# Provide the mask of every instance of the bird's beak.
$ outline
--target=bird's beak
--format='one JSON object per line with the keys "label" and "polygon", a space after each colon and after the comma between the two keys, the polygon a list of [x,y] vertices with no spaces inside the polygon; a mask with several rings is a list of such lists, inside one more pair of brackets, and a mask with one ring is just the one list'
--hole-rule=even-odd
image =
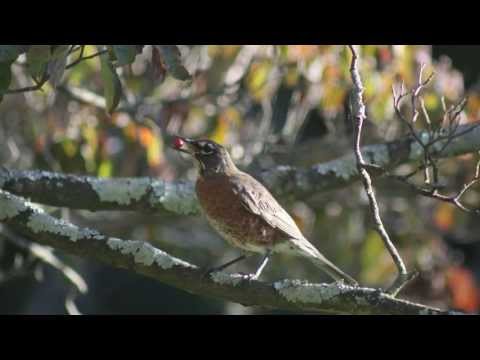
{"label": "bird's beak", "polygon": [[182,152],[192,155],[194,155],[196,151],[195,141],[194,140],[177,136],[174,140],[172,147],[176,150]]}

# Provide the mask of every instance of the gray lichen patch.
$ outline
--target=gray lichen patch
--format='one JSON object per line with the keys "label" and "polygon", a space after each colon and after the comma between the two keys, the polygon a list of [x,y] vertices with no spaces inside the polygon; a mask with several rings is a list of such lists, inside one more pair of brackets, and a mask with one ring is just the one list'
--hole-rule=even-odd
{"label": "gray lichen patch", "polygon": [[199,212],[199,206],[192,183],[180,183],[157,181],[153,181],[151,185],[152,189],[152,192],[150,200],[150,204],[154,207],[162,206],[166,209],[175,213],[187,215],[190,214],[194,214]]}
{"label": "gray lichen patch", "polygon": [[314,170],[321,175],[327,175],[332,174],[337,177],[341,178],[345,180],[349,180],[353,176],[358,174],[356,163],[354,160],[353,155],[349,155],[340,159],[330,161],[325,163],[319,164],[313,167]]}
{"label": "gray lichen patch", "polygon": [[413,142],[410,147],[409,159],[412,161],[418,160],[422,158],[424,155],[424,151],[421,145],[417,142]]}
{"label": "gray lichen patch", "polygon": [[165,270],[177,266],[190,268],[194,268],[194,266],[180,259],[173,257],[145,242],[134,240],[123,240],[116,238],[109,238],[107,241],[108,246],[112,249],[120,252],[125,255],[133,255],[135,263],[144,264],[142,265],[151,266],[154,262],[161,268]]}
{"label": "gray lichen patch", "polygon": [[5,220],[13,217],[17,215],[21,212],[27,209],[26,204],[17,197],[7,192],[0,190],[0,220]]}
{"label": "gray lichen patch", "polygon": [[99,234],[95,231],[87,228],[82,229],[72,224],[59,219],[54,218],[49,215],[35,209],[35,212],[30,215],[27,225],[34,233],[47,232],[56,235],[64,236],[75,243],[78,239],[95,237]]}
{"label": "gray lichen patch", "polygon": [[436,312],[431,310],[431,309],[426,308],[424,309],[423,309],[419,311],[419,315],[433,315],[437,314]]}
{"label": "gray lichen patch", "polygon": [[229,274],[224,272],[218,271],[219,272],[214,272],[210,274],[210,278],[215,282],[221,285],[230,285],[234,286],[238,285],[241,281],[245,279],[245,276],[241,274]]}
{"label": "gray lichen patch", "polygon": [[150,184],[150,180],[146,178],[135,178],[103,179],[99,179],[89,178],[87,181],[98,195],[101,201],[112,202],[124,205],[128,205],[133,201],[138,201],[146,194]]}
{"label": "gray lichen patch", "polygon": [[295,174],[295,169],[290,166],[284,165],[278,165],[273,170],[263,171],[261,174],[261,179],[263,184],[269,189],[278,189],[282,187],[285,183],[284,179],[290,177],[292,173]]}
{"label": "gray lichen patch", "polygon": [[276,291],[280,293],[286,299],[291,302],[310,303],[321,304],[322,302],[331,300],[332,298],[352,289],[352,288],[341,283],[327,284],[314,284],[299,280],[290,280],[289,279],[276,282],[273,285]]}
{"label": "gray lichen patch", "polygon": [[383,144],[376,144],[374,145],[365,146],[362,150],[362,154],[364,158],[365,162],[375,165],[384,166],[389,164],[390,160],[389,150],[387,145]]}

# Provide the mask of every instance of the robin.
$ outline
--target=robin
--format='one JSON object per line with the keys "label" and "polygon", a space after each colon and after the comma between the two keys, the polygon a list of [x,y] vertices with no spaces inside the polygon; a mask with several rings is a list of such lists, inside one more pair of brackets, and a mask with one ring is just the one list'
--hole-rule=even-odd
{"label": "robin", "polygon": [[279,253],[286,253],[302,256],[309,259],[317,266],[336,280],[343,280],[352,285],[357,285],[356,281],[338,268],[323,255],[305,238],[292,218],[261,183],[248,174],[239,170],[224,147],[210,140],[195,140],[179,137],[175,137],[173,144],[174,149],[191,155],[194,159],[199,171],[199,175],[196,184],[196,193],[203,212],[211,226],[229,243],[243,251],[243,255],[222,265],[209,270],[209,274],[215,271],[220,271],[242,260],[255,253],[263,254],[263,258],[256,272],[247,276],[251,279],[257,279],[265,268],[272,254]]}

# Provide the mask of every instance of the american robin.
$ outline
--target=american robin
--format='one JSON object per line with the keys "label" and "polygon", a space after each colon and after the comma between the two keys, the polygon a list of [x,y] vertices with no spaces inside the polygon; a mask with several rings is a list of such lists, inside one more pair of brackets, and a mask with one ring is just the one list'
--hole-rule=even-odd
{"label": "american robin", "polygon": [[210,140],[195,140],[179,137],[175,137],[173,144],[174,149],[191,155],[194,159],[199,171],[199,175],[196,184],[196,193],[203,212],[211,226],[229,243],[243,251],[243,255],[223,265],[208,271],[219,271],[255,253],[263,254],[263,259],[255,273],[248,277],[252,279],[257,279],[265,267],[271,255],[277,253],[286,253],[303,256],[309,259],[316,265],[336,280],[345,280],[348,284],[357,285],[356,281],[338,268],[321,254],[303,235],[295,222],[264,186],[250,175],[239,170],[224,147]]}

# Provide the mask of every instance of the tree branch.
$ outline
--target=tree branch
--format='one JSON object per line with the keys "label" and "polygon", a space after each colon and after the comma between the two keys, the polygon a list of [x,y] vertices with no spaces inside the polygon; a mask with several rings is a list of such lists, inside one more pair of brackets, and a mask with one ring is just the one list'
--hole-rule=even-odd
{"label": "tree branch", "polygon": [[[131,210],[167,213],[190,214],[198,213],[199,208],[192,183],[180,181],[168,182],[160,179],[144,178],[120,178],[106,179],[84,176],[62,174],[43,171],[28,171],[10,170],[0,167],[0,189],[4,189],[12,193],[30,198],[34,201],[54,206],[93,210]],[[299,199],[306,198],[312,194],[341,188],[349,185],[359,179],[354,154],[352,153],[337,159],[312,166],[304,169],[290,166],[280,166],[255,174],[276,196],[292,195]],[[423,149],[411,136],[388,143],[368,145],[361,148],[363,156],[368,163],[387,170],[404,163],[419,161],[423,160]],[[451,157],[480,150],[480,122],[473,125],[461,125],[456,131],[457,136],[438,154],[447,138],[437,141],[431,149],[437,157]],[[372,177],[379,176],[383,172],[371,173]]]}
{"label": "tree branch", "polygon": [[372,182],[370,175],[366,167],[367,164],[364,159],[361,150],[361,135],[363,126],[363,122],[366,118],[365,106],[363,102],[363,86],[360,74],[357,66],[358,62],[358,57],[356,51],[352,45],[348,45],[352,55],[350,71],[352,80],[354,86],[352,100],[353,109],[354,135],[353,147],[355,155],[357,168],[367,196],[369,201],[370,211],[373,221],[375,230],[379,235],[393,260],[398,270],[398,275],[397,279],[391,287],[389,292],[396,295],[407,282],[415,276],[409,275],[400,254],[393,243],[383,223]]}
{"label": "tree branch", "polygon": [[174,257],[142,241],[124,240],[105,236],[95,230],[79,228],[72,224],[52,217],[36,206],[21,198],[0,189],[0,220],[22,235],[32,240],[72,254],[93,259],[115,267],[129,270],[194,294],[218,298],[243,304],[247,306],[258,306],[293,311],[362,314],[461,314],[453,311],[445,311],[395,298],[376,289],[347,286],[341,283],[327,284],[313,284],[297,280],[284,280],[271,283],[248,280],[238,274],[214,273],[208,278],[204,276],[204,270],[183,260]]}
{"label": "tree branch", "polygon": [[171,182],[150,178],[121,178],[107,179],[84,176],[68,175],[43,171],[26,171],[8,170],[0,168],[0,188],[16,194],[28,197],[37,202],[54,206],[91,210],[131,210],[151,212],[186,214],[199,213],[199,208],[192,183],[179,181]]}

